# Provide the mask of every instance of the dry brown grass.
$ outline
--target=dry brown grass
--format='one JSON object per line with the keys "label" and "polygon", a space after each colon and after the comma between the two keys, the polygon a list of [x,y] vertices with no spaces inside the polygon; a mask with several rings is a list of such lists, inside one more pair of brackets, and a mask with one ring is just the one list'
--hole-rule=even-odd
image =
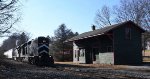
{"label": "dry brown grass", "polygon": [[150,56],[150,50],[145,50],[145,53],[143,50],[143,56]]}

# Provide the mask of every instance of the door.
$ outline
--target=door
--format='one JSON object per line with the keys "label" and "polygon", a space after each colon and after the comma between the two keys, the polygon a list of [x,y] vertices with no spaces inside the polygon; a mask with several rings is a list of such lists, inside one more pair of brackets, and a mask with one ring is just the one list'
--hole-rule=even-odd
{"label": "door", "polygon": [[93,62],[92,57],[93,59],[92,54],[92,48],[88,48],[85,50],[87,50],[85,54],[86,54],[86,63],[88,64],[92,64]]}
{"label": "door", "polygon": [[93,60],[94,61],[98,61],[99,59],[99,48],[92,48]]}

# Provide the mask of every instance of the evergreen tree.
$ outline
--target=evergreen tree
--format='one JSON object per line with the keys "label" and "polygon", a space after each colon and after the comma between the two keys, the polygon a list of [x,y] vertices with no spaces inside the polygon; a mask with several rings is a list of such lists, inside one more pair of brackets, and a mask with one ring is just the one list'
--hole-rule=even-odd
{"label": "evergreen tree", "polygon": [[51,48],[50,46],[51,51],[49,52],[53,52],[54,56],[55,59],[59,61],[70,60],[72,60],[72,53],[71,53],[67,55],[65,55],[65,52],[67,52],[71,50],[72,50],[72,45],[70,45],[63,42],[68,39],[77,35],[79,34],[77,32],[75,33],[72,32],[71,29],[68,29],[65,24],[61,24],[57,30],[55,30],[54,35],[56,36],[52,37],[51,36],[51,41],[54,41],[52,42],[51,43]]}

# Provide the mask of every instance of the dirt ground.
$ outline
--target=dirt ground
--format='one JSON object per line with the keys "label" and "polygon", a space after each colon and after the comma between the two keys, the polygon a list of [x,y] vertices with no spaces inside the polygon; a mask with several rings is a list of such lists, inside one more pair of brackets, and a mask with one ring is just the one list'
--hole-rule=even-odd
{"label": "dirt ground", "polygon": [[71,62],[55,62],[55,66],[53,67],[40,67],[33,65],[31,65],[27,63],[18,62],[13,60],[5,59],[0,59],[0,79],[121,79],[150,79],[150,66],[133,66],[121,65],[113,66],[115,65],[110,65],[88,64],[75,64]]}

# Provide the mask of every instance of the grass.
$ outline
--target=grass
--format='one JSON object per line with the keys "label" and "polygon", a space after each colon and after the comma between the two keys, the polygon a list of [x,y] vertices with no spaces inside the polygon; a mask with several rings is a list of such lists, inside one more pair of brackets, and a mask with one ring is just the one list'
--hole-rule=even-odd
{"label": "grass", "polygon": [[143,50],[143,56],[150,56],[150,50],[145,50],[145,53]]}
{"label": "grass", "polygon": [[149,52],[150,54],[150,50],[145,50],[145,52]]}

